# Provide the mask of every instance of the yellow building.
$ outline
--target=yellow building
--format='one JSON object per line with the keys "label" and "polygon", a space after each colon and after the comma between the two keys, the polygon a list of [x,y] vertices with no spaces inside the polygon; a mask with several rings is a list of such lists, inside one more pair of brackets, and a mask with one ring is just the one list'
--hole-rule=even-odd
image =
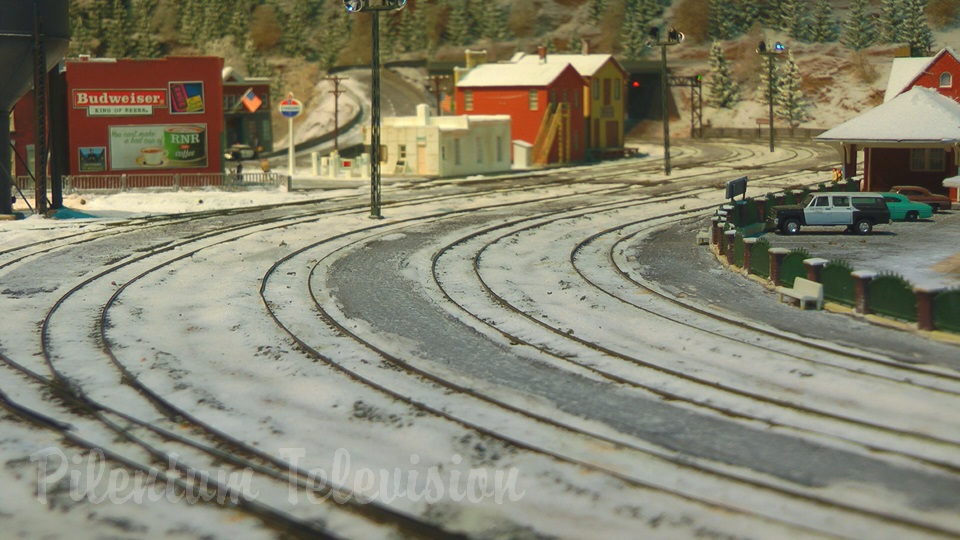
{"label": "yellow building", "polygon": [[549,54],[542,52],[538,55],[527,55],[520,52],[512,58],[510,62],[535,64],[550,63],[570,63],[586,81],[583,104],[586,139],[586,147],[589,153],[595,154],[608,149],[618,149],[623,147],[627,92],[627,73],[615,58],[608,54]]}

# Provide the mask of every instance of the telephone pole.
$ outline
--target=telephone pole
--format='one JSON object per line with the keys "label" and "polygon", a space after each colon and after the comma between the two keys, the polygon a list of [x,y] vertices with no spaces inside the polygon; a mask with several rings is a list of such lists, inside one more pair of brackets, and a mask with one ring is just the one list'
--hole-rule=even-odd
{"label": "telephone pole", "polygon": [[334,81],[334,90],[330,91],[335,96],[335,108],[334,112],[335,126],[334,133],[335,151],[339,152],[338,142],[339,126],[339,114],[338,116],[339,108],[339,96],[345,92],[345,90],[340,90],[340,81],[347,80],[350,78],[334,76],[332,77],[324,77],[324,80]]}

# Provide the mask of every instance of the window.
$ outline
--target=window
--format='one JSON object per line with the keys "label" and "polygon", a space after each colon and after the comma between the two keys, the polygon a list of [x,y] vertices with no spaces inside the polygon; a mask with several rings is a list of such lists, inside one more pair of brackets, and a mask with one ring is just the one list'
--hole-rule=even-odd
{"label": "window", "polygon": [[593,98],[594,100],[598,100],[600,96],[600,80],[595,78],[593,81]]}
{"label": "window", "polygon": [[446,147],[447,146],[443,145],[441,147],[441,159],[442,161],[446,161],[447,160],[446,153]]}
{"label": "window", "polygon": [[821,206],[829,206],[829,197],[823,196],[819,197],[817,197],[815,205],[816,206],[820,207]]}
{"label": "window", "polygon": [[454,165],[461,165],[461,141],[459,138],[454,140]]}
{"label": "window", "polygon": [[850,202],[849,201],[849,197],[845,196],[834,196],[833,199],[834,206],[849,206]]}
{"label": "window", "polygon": [[502,137],[498,136],[496,138],[496,158],[497,162],[503,162],[502,141]]}
{"label": "window", "polygon": [[939,86],[942,88],[948,88],[952,87],[952,74],[947,72],[940,74]]}
{"label": "window", "polygon": [[622,80],[618,79],[614,79],[614,99],[616,100],[620,100],[621,98],[621,87],[623,83]]}
{"label": "window", "polygon": [[464,95],[464,107],[466,111],[473,111],[474,107],[473,95],[472,90],[465,90]]}
{"label": "window", "polygon": [[539,108],[538,98],[538,94],[536,90],[530,90],[528,96],[529,106],[529,110],[534,111],[538,110]]}
{"label": "window", "polygon": [[941,148],[916,148],[911,150],[911,156],[910,169],[913,171],[942,171],[945,167],[945,151]]}
{"label": "window", "polygon": [[388,153],[388,149],[386,145],[381,145],[380,148],[380,154],[379,159],[380,163],[386,163],[387,161]]}
{"label": "window", "polygon": [[553,104],[557,102],[557,95],[556,90],[550,90],[549,93],[549,104]]}
{"label": "window", "polygon": [[398,160],[405,160],[407,156],[406,147],[406,145],[402,144],[398,146]]}

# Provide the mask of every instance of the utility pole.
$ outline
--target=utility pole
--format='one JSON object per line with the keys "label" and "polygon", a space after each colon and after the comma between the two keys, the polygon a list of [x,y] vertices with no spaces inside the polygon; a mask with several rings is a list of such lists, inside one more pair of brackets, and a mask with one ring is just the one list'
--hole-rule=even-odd
{"label": "utility pole", "polygon": [[437,106],[437,115],[440,116],[442,115],[441,99],[441,82],[450,78],[446,75],[432,75],[431,77],[433,89]]}
{"label": "utility pole", "polygon": [[324,77],[324,80],[329,80],[334,82],[334,90],[331,91],[335,98],[335,108],[334,112],[335,124],[334,134],[335,150],[338,154],[339,150],[338,144],[339,124],[339,117],[338,113],[339,109],[338,102],[339,104],[339,96],[345,92],[344,90],[340,90],[340,81],[347,80],[350,78],[334,76],[335,77]]}

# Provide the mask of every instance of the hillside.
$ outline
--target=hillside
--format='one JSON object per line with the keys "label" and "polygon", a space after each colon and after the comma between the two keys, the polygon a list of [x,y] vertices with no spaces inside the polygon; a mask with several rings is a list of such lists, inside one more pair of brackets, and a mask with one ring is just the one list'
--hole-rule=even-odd
{"label": "hillside", "polygon": [[[955,0],[819,0],[808,2],[751,0],[410,0],[402,11],[381,14],[381,60],[462,60],[465,49],[485,49],[490,61],[505,60],[518,51],[533,53],[540,44],[555,52],[589,51],[615,54],[619,59],[658,60],[657,50],[644,47],[648,26],[675,26],[688,37],[682,45],[669,48],[669,68],[678,75],[704,75],[704,99],[708,103],[711,74],[708,59],[712,36],[724,35],[720,43],[732,68],[732,79],[741,87],[741,100],[731,109],[704,109],[704,124],[744,128],[755,124],[755,118],[768,116],[757,96],[761,58],[754,52],[759,40],[781,41],[790,48],[799,69],[808,117],[798,125],[813,128],[829,127],[881,102],[892,58],[905,52],[906,35],[889,37],[909,25],[909,13],[900,13],[904,23],[882,28],[883,9],[924,11],[915,23],[933,34],[928,44],[933,53],[945,46],[960,47],[960,3]],[[329,90],[317,83],[333,67],[369,63],[371,43],[370,15],[348,14],[339,0],[77,0],[70,4],[75,33],[70,54],[123,57],[204,54],[222,56],[228,64],[250,75],[269,75],[274,79],[275,99],[292,91],[310,106],[323,107]],[[867,7],[862,23],[874,25],[875,43],[856,53],[839,41],[858,2]],[[682,89],[674,89],[682,117],[689,118],[689,98]]]}

